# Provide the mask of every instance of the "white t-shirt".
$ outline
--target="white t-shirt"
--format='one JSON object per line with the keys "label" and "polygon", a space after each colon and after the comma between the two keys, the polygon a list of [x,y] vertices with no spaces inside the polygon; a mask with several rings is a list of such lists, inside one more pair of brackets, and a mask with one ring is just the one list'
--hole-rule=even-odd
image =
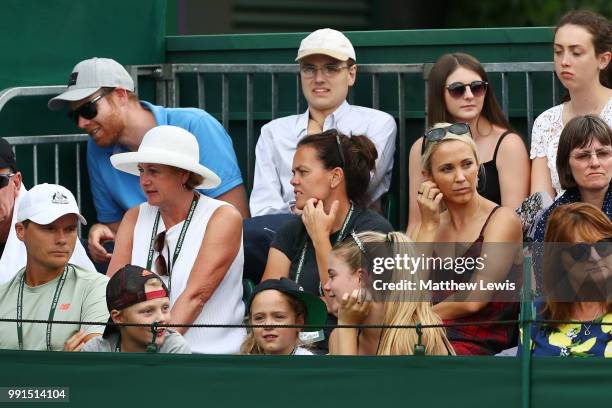
{"label": "white t-shirt", "polygon": [[[16,237],[15,227],[16,219],[20,201],[22,196],[28,191],[22,183],[20,191],[15,201],[9,234],[4,250],[0,257],[0,284],[7,282],[21,269],[25,267],[27,261],[27,257],[25,245]],[[69,261],[71,263],[89,271],[96,271],[95,267],[92,262],[88,257],[79,239],[77,239],[74,251]]]}
{"label": "white t-shirt", "polygon": [[[564,104],[560,104],[549,109],[538,116],[534,122],[532,132],[530,158],[546,157],[549,170],[551,174],[552,185],[557,194],[562,191],[556,166],[556,161],[557,151],[561,133],[563,129],[563,114]],[[599,116],[612,128],[612,99],[611,97]]]}
{"label": "white t-shirt", "polygon": [[[166,329],[164,339],[164,341],[158,351],[160,353],[167,353],[190,354],[191,352],[188,344],[182,336],[177,332],[170,329]],[[119,337],[118,333],[112,333],[106,337],[98,336],[92,339],[85,344],[81,350],[84,352],[115,352]]]}
{"label": "white t-shirt", "polygon": [[295,351],[294,355],[314,355],[312,352],[305,348],[301,347],[297,347]]}

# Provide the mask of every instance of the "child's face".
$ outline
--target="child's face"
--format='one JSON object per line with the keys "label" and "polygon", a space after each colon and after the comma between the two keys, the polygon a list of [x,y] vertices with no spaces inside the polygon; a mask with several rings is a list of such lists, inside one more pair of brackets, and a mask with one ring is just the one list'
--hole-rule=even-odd
{"label": "child's face", "polygon": [[340,256],[333,251],[330,255],[328,262],[328,272],[329,278],[324,288],[323,288],[331,303],[331,312],[335,315],[337,315],[340,301],[345,294],[351,294],[356,289],[360,288],[359,274],[352,270],[348,263]]}
{"label": "child's face", "polygon": [[[304,324],[303,316],[297,316],[284,294],[276,290],[266,290],[256,295],[251,304],[251,324],[255,324],[262,325],[266,324],[273,325],[279,325]],[[300,329],[294,328],[253,328],[256,343],[263,349],[266,354],[291,354],[296,345]]]}
{"label": "child's face", "polygon": [[[160,297],[135,304],[120,311],[113,310],[111,313],[113,320],[118,323],[128,323],[151,324],[155,322],[162,324],[170,322],[170,302],[168,297]],[[121,328],[122,341],[127,341],[134,347],[140,349],[145,349],[152,339],[151,327],[145,327],[129,326]],[[163,344],[166,333],[166,328],[158,328],[155,342],[159,348]],[[157,285],[149,285],[148,281],[145,287],[145,292],[155,291],[162,289],[161,284]]]}

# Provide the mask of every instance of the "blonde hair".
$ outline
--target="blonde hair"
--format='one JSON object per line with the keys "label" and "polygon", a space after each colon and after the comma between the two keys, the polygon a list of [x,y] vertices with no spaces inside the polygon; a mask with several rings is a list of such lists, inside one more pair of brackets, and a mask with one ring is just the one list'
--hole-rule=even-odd
{"label": "blonde hair", "polygon": [[[433,311],[431,302],[425,301],[413,291],[393,291],[384,300],[383,325],[415,325],[419,323],[423,325],[442,324],[440,317]],[[377,355],[409,355],[414,354],[414,347],[418,341],[418,335],[415,329],[395,328],[382,329]],[[393,232],[386,234],[368,231],[355,234],[362,244],[387,244],[380,248],[388,252],[387,256],[393,256],[397,254],[401,256],[415,257],[416,253],[413,242],[404,234],[399,232]],[[447,338],[444,327],[423,329],[421,342],[425,347],[425,353],[429,355],[455,355],[454,350]],[[354,239],[349,237],[332,249],[334,254],[342,258],[355,273],[361,267],[369,276],[371,272],[364,267],[368,261]],[[406,280],[416,282],[418,274],[412,274],[407,270],[395,268],[392,272],[391,281],[398,282]],[[364,246],[367,255],[369,249]]]}
{"label": "blonde hair", "polygon": [[[248,333],[240,348],[239,354],[252,355],[262,355],[267,353],[260,347],[255,338],[254,333],[252,328],[250,328]],[[302,316],[306,319],[306,308],[303,302],[285,293],[278,291],[288,303],[291,309],[295,313],[295,317]],[[251,323],[251,317],[250,315],[245,319],[247,323]],[[298,344],[298,340],[296,337],[296,347]],[[254,297],[251,302],[252,305]]]}
{"label": "blonde hair", "polygon": [[[424,139],[423,141],[425,149],[424,150],[421,157],[421,167],[429,173],[432,171],[431,162],[431,158],[439,146],[441,144],[450,141],[456,140],[465,143],[472,149],[477,164],[480,164],[476,145],[469,132],[461,135],[457,135],[449,132],[447,131],[443,138],[434,142],[429,142]],[[435,124],[431,129],[448,127],[452,125],[451,123],[441,122]]]}

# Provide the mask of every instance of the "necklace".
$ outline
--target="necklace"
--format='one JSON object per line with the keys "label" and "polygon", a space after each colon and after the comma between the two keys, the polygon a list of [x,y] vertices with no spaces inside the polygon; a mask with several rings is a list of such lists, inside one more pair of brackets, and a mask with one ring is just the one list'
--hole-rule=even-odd
{"label": "necklace", "polygon": [[585,336],[589,336],[591,333],[590,329],[596,318],[601,314],[601,310],[600,310],[596,312],[596,313],[590,321],[590,323],[589,324],[583,323],[582,324],[585,328],[584,334]]}

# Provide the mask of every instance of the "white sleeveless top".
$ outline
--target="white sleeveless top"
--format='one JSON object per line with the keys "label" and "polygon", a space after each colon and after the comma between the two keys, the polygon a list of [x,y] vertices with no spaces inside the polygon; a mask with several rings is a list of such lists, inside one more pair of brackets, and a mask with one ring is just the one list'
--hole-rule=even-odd
{"label": "white sleeveless top", "polygon": [[[241,238],[239,251],[220,284],[204,306],[202,311],[192,324],[242,324],[245,310],[242,297],[243,246]],[[210,198],[201,194],[185,236],[182,248],[175,265],[172,266],[172,276],[170,302],[172,306],[185,289],[193,266],[204,238],[208,222],[217,208],[228,203]],[[194,353],[217,354],[237,354],[246,334],[245,328],[190,328],[184,336]],[[138,219],[135,227],[131,263],[146,268],[151,235],[158,208],[146,202],[140,205]],[[165,257],[173,255],[184,221],[166,230],[166,246],[163,251]],[[160,217],[157,233],[165,231],[164,220]],[[156,252],[150,269],[156,272],[155,264]],[[168,276],[162,276],[163,281],[168,285]]]}

